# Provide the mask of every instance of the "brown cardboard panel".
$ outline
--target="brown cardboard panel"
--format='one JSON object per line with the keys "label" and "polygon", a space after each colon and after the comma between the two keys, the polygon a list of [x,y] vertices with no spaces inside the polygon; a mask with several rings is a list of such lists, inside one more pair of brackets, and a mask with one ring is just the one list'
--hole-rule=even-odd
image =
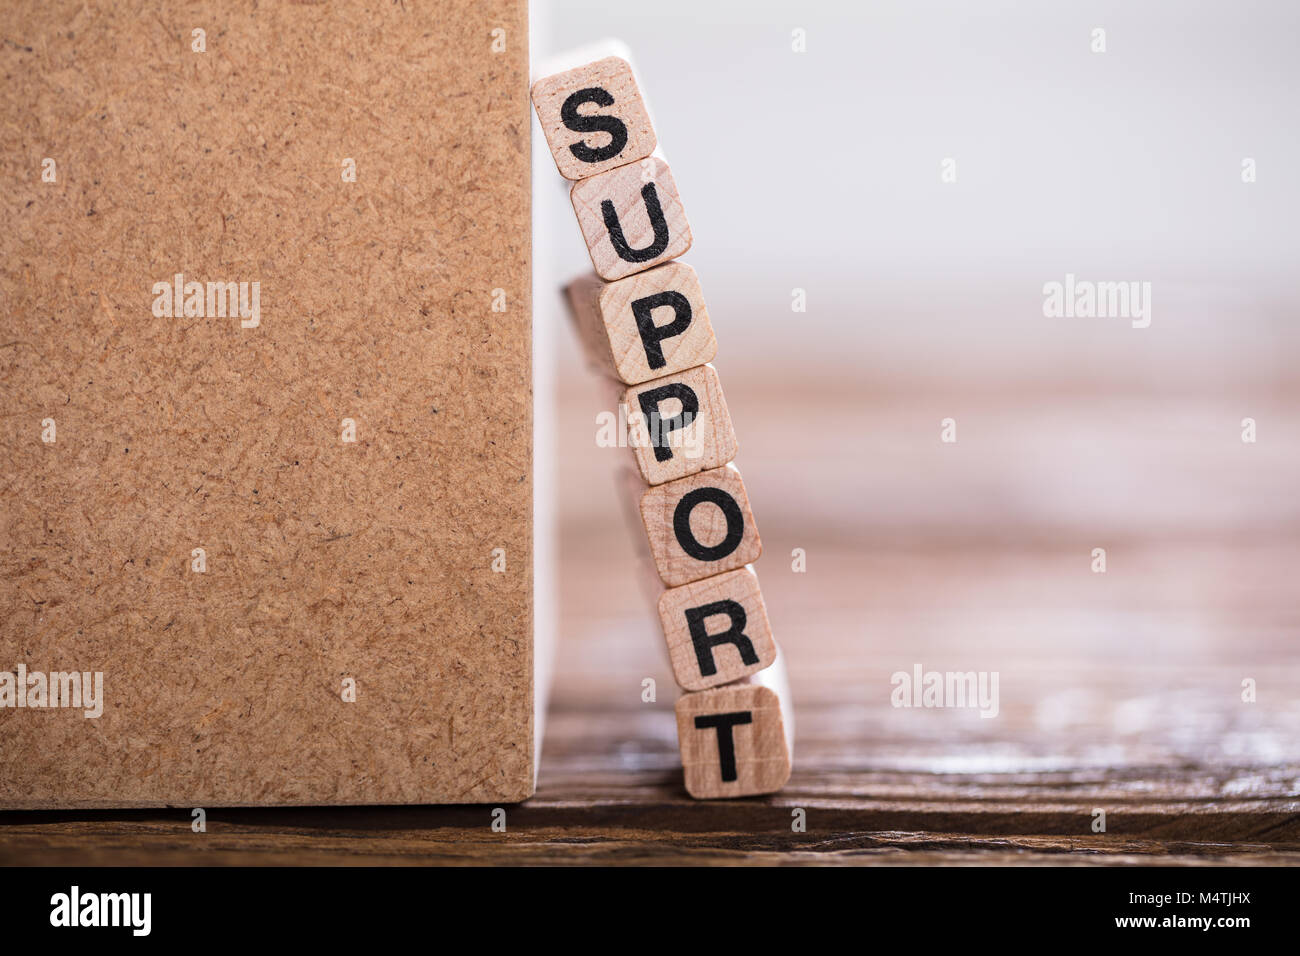
{"label": "brown cardboard panel", "polygon": [[[7,672],[101,672],[102,715],[87,719],[81,709],[0,707],[0,807],[510,801],[533,789],[531,430],[527,30],[523,0],[450,0],[434,5],[18,2],[3,7],[0,274],[0,608],[0,704]],[[207,283],[244,283],[246,315],[208,315]],[[165,313],[175,274],[206,285],[179,315]],[[345,678],[356,681],[356,702],[343,700]]]}

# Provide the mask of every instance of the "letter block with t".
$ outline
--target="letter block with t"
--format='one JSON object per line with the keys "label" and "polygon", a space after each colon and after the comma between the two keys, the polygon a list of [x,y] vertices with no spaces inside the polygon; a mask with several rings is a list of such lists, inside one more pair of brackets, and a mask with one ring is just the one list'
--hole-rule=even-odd
{"label": "letter block with t", "polygon": [[691,247],[692,237],[680,195],[668,165],[656,157],[648,157],[635,164],[614,169],[575,183],[571,191],[571,200],[595,270],[602,278],[613,281],[682,256]]}
{"label": "letter block with t", "polygon": [[674,262],[607,284],[592,273],[572,281],[566,289],[577,330],[588,359],[597,370],[630,386],[711,362],[717,354],[717,343],[695,270],[686,263]]}
{"label": "letter block with t", "polygon": [[687,691],[698,691],[739,680],[770,666],[774,662],[777,652],[757,577],[751,568],[744,568],[664,591],[659,601],[658,608],[675,680]]}
{"label": "letter block with t", "polygon": [[630,65],[620,57],[609,57],[592,63],[538,80],[532,88],[532,98],[543,132],[561,175],[570,180],[584,179],[649,156],[656,148],[656,137]]}
{"label": "letter block with t", "polygon": [[737,455],[738,443],[718,377],[712,366],[702,366],[628,388],[619,399],[626,406],[630,423],[630,439],[641,474],[648,484],[655,485],[728,464]]}
{"label": "letter block with t", "polygon": [[775,664],[739,682],[694,693],[684,693],[676,704],[676,718],[685,785],[689,795],[698,799],[740,797],[774,792],[783,786],[790,776],[794,726],[783,660],[778,652]]}
{"label": "letter block with t", "polygon": [[739,470],[729,465],[649,488],[641,498],[641,516],[660,578],[669,587],[676,587],[714,575],[741,568],[758,559],[761,553],[761,543]]}

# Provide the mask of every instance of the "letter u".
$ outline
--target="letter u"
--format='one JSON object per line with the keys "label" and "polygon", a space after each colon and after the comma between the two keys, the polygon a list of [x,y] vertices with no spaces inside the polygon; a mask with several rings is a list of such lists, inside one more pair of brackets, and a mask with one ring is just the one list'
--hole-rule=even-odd
{"label": "letter u", "polygon": [[622,260],[636,263],[650,261],[663,254],[667,247],[670,239],[668,225],[664,216],[654,183],[648,183],[641,188],[641,194],[654,234],[652,244],[640,249],[633,249],[628,244],[613,202],[607,199],[601,202],[602,215],[614,249]]}

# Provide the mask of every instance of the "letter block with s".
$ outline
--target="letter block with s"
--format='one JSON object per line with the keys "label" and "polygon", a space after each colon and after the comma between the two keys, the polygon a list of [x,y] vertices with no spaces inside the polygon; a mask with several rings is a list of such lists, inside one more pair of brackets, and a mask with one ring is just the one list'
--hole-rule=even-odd
{"label": "letter block with s", "polygon": [[608,57],[574,69],[539,79],[532,87],[532,99],[545,137],[561,175],[570,180],[581,180],[647,157],[656,149],[656,136],[629,63],[618,57]]}

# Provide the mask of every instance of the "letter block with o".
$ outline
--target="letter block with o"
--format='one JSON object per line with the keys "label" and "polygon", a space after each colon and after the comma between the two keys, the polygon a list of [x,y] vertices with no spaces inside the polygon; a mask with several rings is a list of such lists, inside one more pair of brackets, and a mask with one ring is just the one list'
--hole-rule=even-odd
{"label": "letter block with o", "polygon": [[761,555],[761,541],[739,471],[732,464],[649,488],[642,497],[640,505],[641,515],[659,576],[667,587],[676,587],[749,565]]}

